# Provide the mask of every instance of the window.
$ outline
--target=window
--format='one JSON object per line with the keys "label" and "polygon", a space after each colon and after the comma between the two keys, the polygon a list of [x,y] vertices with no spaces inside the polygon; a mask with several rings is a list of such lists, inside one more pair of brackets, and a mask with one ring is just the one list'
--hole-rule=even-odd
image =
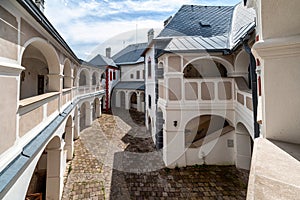
{"label": "window", "polygon": [[148,95],[148,107],[151,108],[151,97],[152,96]]}
{"label": "window", "polygon": [[140,79],[140,71],[136,71],[136,79]]}
{"label": "window", "polygon": [[132,75],[131,73],[130,78],[133,79],[134,77],[133,73]]}
{"label": "window", "polygon": [[110,71],[110,81],[112,81],[112,71]]}
{"label": "window", "polygon": [[148,77],[151,78],[151,68],[152,62],[151,64],[151,60],[149,57],[148,64]]}
{"label": "window", "polygon": [[145,70],[142,71],[143,75],[143,79],[145,79]]}
{"label": "window", "polygon": [[116,72],[114,70],[113,75],[113,80],[116,80]]}

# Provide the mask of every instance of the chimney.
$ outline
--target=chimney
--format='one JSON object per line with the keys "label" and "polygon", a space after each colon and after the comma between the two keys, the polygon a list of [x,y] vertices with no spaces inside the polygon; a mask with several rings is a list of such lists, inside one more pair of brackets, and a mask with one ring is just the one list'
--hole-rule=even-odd
{"label": "chimney", "polygon": [[150,29],[148,32],[148,43],[149,45],[154,38],[154,29]]}
{"label": "chimney", "polygon": [[109,48],[106,48],[106,57],[111,58],[111,47],[107,47]]}
{"label": "chimney", "polygon": [[44,0],[34,0],[35,3],[39,9],[43,12],[44,12]]}
{"label": "chimney", "polygon": [[169,18],[164,21],[164,27],[166,27],[171,20],[172,18],[172,16],[169,17]]}

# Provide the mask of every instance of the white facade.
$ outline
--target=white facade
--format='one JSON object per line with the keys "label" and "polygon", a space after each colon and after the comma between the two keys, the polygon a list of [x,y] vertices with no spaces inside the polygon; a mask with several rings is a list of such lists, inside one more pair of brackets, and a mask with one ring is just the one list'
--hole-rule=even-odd
{"label": "white facade", "polygon": [[[101,86],[100,81],[103,70],[84,64],[82,65],[70,49],[66,48],[47,31],[16,1],[1,1],[0,6],[0,84],[0,131],[0,199],[25,199],[27,194],[43,192],[47,199],[61,199],[63,184],[63,175],[67,160],[72,160],[74,148],[73,139],[80,137],[80,130],[91,125],[93,119],[101,115],[101,100],[104,95],[104,90]],[[46,191],[35,191],[34,186],[37,184],[46,184]],[[45,175],[43,183],[38,183],[34,181],[37,175]]]}

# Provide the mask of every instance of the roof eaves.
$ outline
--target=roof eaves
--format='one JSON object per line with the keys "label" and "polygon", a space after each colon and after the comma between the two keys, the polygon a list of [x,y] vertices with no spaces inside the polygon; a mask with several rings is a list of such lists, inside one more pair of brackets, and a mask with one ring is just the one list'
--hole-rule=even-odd
{"label": "roof eaves", "polygon": [[65,41],[60,35],[58,32],[52,25],[45,16],[40,10],[32,1],[33,0],[17,0],[18,3],[35,19],[42,27],[46,29],[49,34],[59,43],[63,46],[66,51],[70,53],[77,62],[79,62],[79,60],[78,58]]}

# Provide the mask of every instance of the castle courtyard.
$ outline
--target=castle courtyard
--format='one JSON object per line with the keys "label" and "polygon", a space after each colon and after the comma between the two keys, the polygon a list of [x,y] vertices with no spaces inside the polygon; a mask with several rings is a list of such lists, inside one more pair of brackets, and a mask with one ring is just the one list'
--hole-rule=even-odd
{"label": "castle courtyard", "polygon": [[161,152],[156,151],[150,135],[143,124],[143,114],[132,110],[128,112],[120,109],[113,110],[113,114],[104,114],[98,119],[93,122],[92,126],[84,130],[81,134],[80,139],[76,140],[74,158],[67,168],[63,199],[168,199],[245,199],[246,195],[248,178],[248,171],[244,170],[237,170],[235,166],[192,166],[184,168],[178,168],[172,169],[164,168]]}

